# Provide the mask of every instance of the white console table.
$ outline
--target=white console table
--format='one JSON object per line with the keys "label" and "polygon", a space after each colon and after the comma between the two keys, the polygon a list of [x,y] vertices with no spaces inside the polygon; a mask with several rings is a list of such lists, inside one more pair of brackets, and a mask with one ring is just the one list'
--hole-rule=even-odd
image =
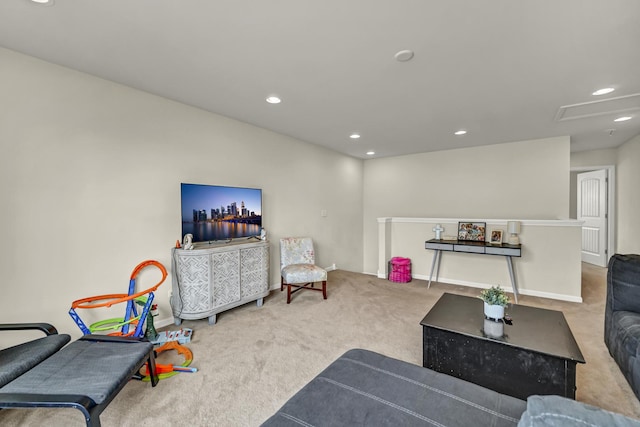
{"label": "white console table", "polygon": [[428,286],[429,288],[433,277],[434,269],[436,267],[436,282],[438,278],[441,257],[443,251],[450,252],[455,252],[492,255],[503,255],[506,259],[510,277],[516,304],[518,301],[518,290],[516,281],[513,270],[512,257],[521,257],[521,245],[502,244],[496,245],[485,242],[432,239],[425,242],[425,249],[435,250],[435,254],[432,263]]}
{"label": "white console table", "polygon": [[262,305],[264,297],[269,294],[269,246],[267,241],[256,241],[239,240],[224,244],[202,244],[191,250],[172,248],[172,288],[171,305],[176,325],[180,325],[183,320],[208,318],[209,324],[216,324],[216,314],[252,301],[257,301],[258,306]]}

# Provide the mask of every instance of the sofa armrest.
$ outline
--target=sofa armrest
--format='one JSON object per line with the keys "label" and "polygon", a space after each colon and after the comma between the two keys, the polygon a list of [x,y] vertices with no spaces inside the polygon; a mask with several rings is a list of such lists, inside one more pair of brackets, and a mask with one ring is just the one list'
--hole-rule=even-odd
{"label": "sofa armrest", "polygon": [[10,323],[0,324],[0,331],[5,330],[39,330],[43,332],[47,335],[53,335],[58,333],[57,329],[52,325],[48,323],[40,322],[35,323]]}
{"label": "sofa armrest", "polygon": [[597,426],[620,427],[640,427],[640,421],[587,404],[562,397],[550,395],[546,396],[532,395],[527,398],[527,409],[522,415],[517,427],[576,427]]}

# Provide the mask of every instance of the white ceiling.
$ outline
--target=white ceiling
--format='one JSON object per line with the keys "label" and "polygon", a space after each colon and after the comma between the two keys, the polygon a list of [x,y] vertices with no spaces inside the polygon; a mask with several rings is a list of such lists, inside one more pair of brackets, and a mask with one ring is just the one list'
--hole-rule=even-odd
{"label": "white ceiling", "polygon": [[[326,147],[359,158],[367,158],[365,152],[372,150],[381,157],[566,135],[571,135],[571,151],[616,147],[640,134],[640,94],[640,76],[640,0],[165,0],[56,0],[52,7],[37,6],[29,0],[1,0],[0,5],[0,46]],[[619,102],[602,102],[569,109],[577,118],[558,120],[560,107],[620,97]],[[410,62],[397,62],[393,55],[407,48],[416,53]],[[591,96],[593,90],[609,86],[617,90],[602,97]],[[276,106],[265,102],[266,96],[277,93],[284,101]],[[621,124],[612,121],[624,113],[634,118]],[[355,130],[363,135],[357,142],[348,137]],[[452,135],[459,128],[469,131],[465,136]]]}

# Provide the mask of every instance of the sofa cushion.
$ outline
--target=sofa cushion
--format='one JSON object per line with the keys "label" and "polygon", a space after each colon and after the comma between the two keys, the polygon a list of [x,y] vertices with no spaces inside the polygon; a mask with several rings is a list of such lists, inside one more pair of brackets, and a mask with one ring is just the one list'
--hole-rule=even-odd
{"label": "sofa cushion", "polygon": [[53,334],[20,344],[15,346],[0,350],[0,387],[1,387],[18,377],[46,359],[59,350],[70,341],[70,336],[66,334]]}
{"label": "sofa cushion", "polygon": [[475,425],[482,426],[516,426],[526,406],[525,401],[504,395],[448,375],[362,349],[355,349],[347,352],[330,365],[297,393],[275,414],[265,422],[262,426],[298,426],[302,425],[325,426],[417,426],[431,425],[450,427]]}
{"label": "sofa cushion", "polygon": [[597,426],[608,427],[640,427],[640,421],[607,411],[600,408],[558,396],[544,396],[534,395],[527,398],[527,408],[518,424],[518,427],[593,427]]}

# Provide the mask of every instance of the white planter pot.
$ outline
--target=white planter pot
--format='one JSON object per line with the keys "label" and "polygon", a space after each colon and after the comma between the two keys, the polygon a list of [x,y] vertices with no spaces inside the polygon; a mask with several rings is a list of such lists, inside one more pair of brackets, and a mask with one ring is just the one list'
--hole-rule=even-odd
{"label": "white planter pot", "polygon": [[504,306],[500,305],[490,305],[485,302],[484,303],[484,313],[486,318],[492,319],[499,320],[504,318]]}

